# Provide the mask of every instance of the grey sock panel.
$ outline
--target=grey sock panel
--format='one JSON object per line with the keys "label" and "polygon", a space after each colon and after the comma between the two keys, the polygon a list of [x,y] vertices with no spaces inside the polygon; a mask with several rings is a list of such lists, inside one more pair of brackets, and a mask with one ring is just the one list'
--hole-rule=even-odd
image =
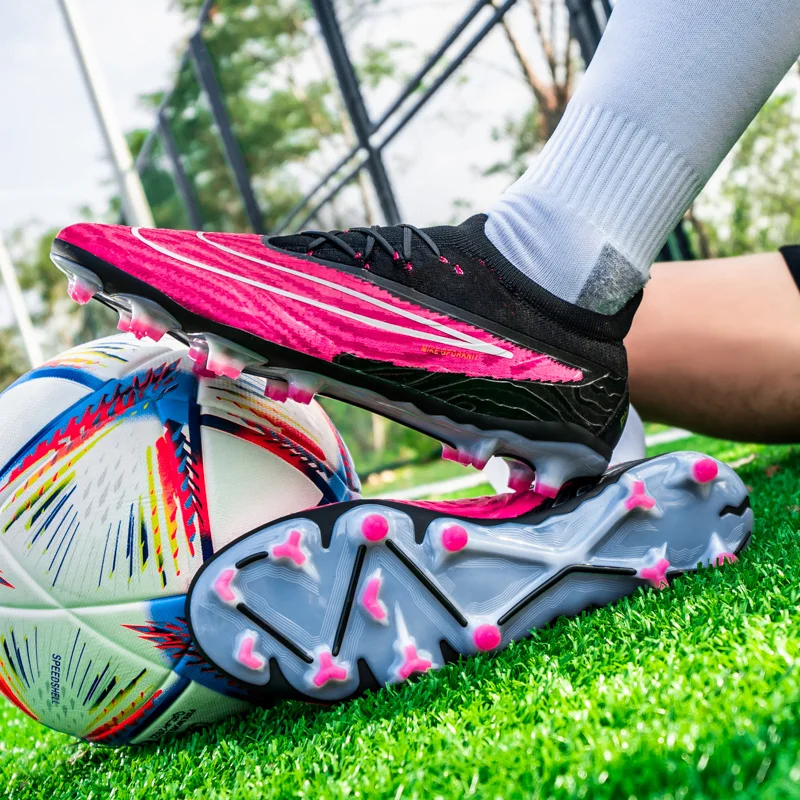
{"label": "grey sock panel", "polygon": [[600,311],[619,309],[647,281],[650,265],[669,234],[739,136],[800,53],[800,0],[773,0],[765,4],[750,0],[618,0],[598,51],[556,132],[525,174],[489,209],[486,231],[493,244],[520,270],[560,298]]}
{"label": "grey sock panel", "polygon": [[642,287],[642,276],[640,271],[618,251],[609,245],[605,245],[602,250],[594,268],[589,275],[577,299],[577,305],[605,314],[614,314],[620,310],[627,299],[633,296]]}

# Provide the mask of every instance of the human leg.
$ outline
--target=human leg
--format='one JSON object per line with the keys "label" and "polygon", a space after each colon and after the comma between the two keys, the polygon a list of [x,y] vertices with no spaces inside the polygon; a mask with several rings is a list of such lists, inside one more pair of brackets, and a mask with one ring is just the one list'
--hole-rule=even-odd
{"label": "human leg", "polygon": [[776,252],[732,258],[655,265],[640,310],[627,338],[631,399],[646,419],[676,425],[709,435],[748,441],[800,442],[800,293],[783,257]]}
{"label": "human leg", "polygon": [[491,242],[523,273],[562,299],[605,313],[615,312],[646,283],[651,263],[669,233],[800,53],[800,5],[794,0],[755,3],[750,0],[619,0],[594,58],[554,134],[529,169],[490,210],[486,230]]}

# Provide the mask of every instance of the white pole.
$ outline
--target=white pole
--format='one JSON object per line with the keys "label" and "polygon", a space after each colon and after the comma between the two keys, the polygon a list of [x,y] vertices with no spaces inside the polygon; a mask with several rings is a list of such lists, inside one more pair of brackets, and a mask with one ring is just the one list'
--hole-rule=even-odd
{"label": "white pole", "polygon": [[31,367],[35,367],[44,361],[43,354],[22,293],[11,257],[0,233],[0,277],[5,285],[17,324]]}
{"label": "white pole", "polygon": [[99,123],[114,170],[127,222],[133,226],[154,227],[152,214],[125,138],[114,115],[111,103],[85,29],[78,14],[74,0],[57,0],[62,12],[70,39],[72,43],[91,102]]}

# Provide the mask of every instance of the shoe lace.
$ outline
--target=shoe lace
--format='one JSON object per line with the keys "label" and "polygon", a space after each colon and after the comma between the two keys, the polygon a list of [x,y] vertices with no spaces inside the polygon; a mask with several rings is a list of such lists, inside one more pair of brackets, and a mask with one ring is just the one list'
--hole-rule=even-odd
{"label": "shoe lace", "polygon": [[[412,225],[406,224],[398,225],[403,231],[401,250],[399,251],[383,236],[379,232],[377,227],[353,227],[345,231],[336,230],[327,232],[315,230],[302,231],[302,235],[314,237],[308,246],[308,255],[313,255],[314,250],[326,243],[338,248],[344,252],[357,262],[362,261],[366,263],[377,247],[383,250],[396,261],[403,260],[407,268],[411,268],[411,250],[414,236],[418,237],[434,254],[438,258],[442,258],[440,250],[434,241],[423,231]],[[358,251],[342,238],[343,234],[359,233],[367,237],[363,251]]]}

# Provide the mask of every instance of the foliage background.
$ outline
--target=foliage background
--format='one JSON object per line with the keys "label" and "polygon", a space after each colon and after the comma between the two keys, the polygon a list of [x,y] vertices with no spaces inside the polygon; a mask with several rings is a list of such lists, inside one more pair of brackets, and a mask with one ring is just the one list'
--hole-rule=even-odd
{"label": "foliage background", "polygon": [[[326,169],[353,146],[355,139],[322,42],[315,32],[310,6],[305,0],[217,0],[203,34],[223,88],[234,131],[243,152],[269,230],[276,225]],[[737,255],[800,240],[800,81],[796,72],[780,86],[686,218],[696,252],[705,257]],[[518,176],[554,130],[583,69],[576,46],[568,37],[568,17],[563,0],[526,0],[493,33],[504,40],[507,59],[492,68],[507,81],[524,88],[522,106],[514,102],[492,128],[494,147],[482,164],[463,164],[479,183],[501,176],[509,182]],[[176,84],[165,109],[208,230],[247,231],[247,220],[225,159],[214,123],[190,64],[176,60]],[[66,301],[62,276],[49,264],[49,244],[57,230],[33,224],[10,235],[10,248],[48,353],[53,354],[75,343],[113,332],[114,316],[94,304],[79,308]],[[338,12],[372,113],[387,103],[426,56],[414,42],[396,38],[391,25],[382,25],[379,40],[368,23],[393,10],[391,0],[338,0]],[[438,456],[438,446],[426,437],[360,410],[325,401],[363,473],[407,461],[427,460]],[[189,225],[160,141],[141,176],[158,226],[184,228]],[[320,213],[313,226],[333,228],[381,222],[376,199],[364,172]],[[0,330],[0,389],[27,368],[13,325]],[[75,208],[77,216],[114,222],[120,221],[120,203],[113,199],[108,209]],[[175,0],[175,6],[190,19],[196,18],[203,0]],[[149,131],[136,129],[127,135],[134,154],[140,151]],[[452,196],[453,220],[479,210]],[[163,92],[140,97],[141,103],[155,110],[165,98]],[[469,100],[469,82],[457,89],[461,101]],[[437,188],[447,175],[430,174],[431,187]],[[402,188],[403,176],[395,171],[394,183]],[[455,82],[468,80],[462,68]],[[411,219],[422,224],[448,221]]]}

